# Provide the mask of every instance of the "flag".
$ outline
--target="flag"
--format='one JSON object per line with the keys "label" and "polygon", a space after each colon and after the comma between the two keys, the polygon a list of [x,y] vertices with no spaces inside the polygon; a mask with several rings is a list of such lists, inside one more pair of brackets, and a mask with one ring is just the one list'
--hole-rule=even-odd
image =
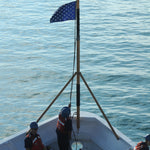
{"label": "flag", "polygon": [[70,20],[75,20],[76,16],[75,18],[76,14],[75,16],[76,12],[75,14],[76,10],[76,1],[68,3],[64,5],[63,5],[60,7],[58,9],[51,18],[50,21],[50,23],[57,22],[65,21]]}

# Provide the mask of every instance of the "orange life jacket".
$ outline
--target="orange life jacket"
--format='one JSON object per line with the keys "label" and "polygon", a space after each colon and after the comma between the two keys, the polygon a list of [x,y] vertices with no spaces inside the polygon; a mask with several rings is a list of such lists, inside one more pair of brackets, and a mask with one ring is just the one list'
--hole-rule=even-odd
{"label": "orange life jacket", "polygon": [[134,147],[134,150],[149,150],[146,143],[141,141]]}
{"label": "orange life jacket", "polygon": [[65,122],[65,118],[62,117],[60,113],[57,121],[57,129],[61,132],[63,133],[64,131]]}
{"label": "orange life jacket", "polygon": [[44,146],[40,137],[38,133],[34,138],[33,135],[29,134],[25,137],[27,137],[31,138],[32,142],[32,145],[31,150],[43,150],[44,148]]}

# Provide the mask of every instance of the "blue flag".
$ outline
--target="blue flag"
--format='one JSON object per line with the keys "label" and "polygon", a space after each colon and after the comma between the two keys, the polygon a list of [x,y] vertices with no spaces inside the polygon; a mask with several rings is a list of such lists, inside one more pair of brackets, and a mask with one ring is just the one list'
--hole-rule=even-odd
{"label": "blue flag", "polygon": [[70,20],[75,20],[76,16],[76,12],[75,14],[76,10],[76,1],[68,3],[64,5],[63,5],[59,8],[58,9],[51,18],[50,21],[50,23],[57,22],[65,21]]}

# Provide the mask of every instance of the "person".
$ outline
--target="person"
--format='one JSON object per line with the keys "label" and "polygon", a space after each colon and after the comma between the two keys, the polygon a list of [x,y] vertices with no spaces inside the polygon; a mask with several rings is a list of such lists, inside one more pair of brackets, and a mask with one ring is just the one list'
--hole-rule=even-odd
{"label": "person", "polygon": [[28,134],[27,132],[27,134],[24,141],[25,147],[26,150],[47,150],[47,147],[43,146],[45,145],[43,144],[39,134],[37,132],[38,128],[38,124],[36,122],[32,122],[30,125],[30,130]]}
{"label": "person", "polygon": [[63,107],[60,112],[59,115],[57,122],[57,126],[56,130],[57,136],[57,143],[58,141],[59,150],[69,150],[71,149],[70,144],[72,129],[72,120],[70,116],[70,105],[67,107]]}
{"label": "person", "polygon": [[150,134],[145,137],[145,142],[141,141],[134,147],[134,150],[149,150],[150,142]]}

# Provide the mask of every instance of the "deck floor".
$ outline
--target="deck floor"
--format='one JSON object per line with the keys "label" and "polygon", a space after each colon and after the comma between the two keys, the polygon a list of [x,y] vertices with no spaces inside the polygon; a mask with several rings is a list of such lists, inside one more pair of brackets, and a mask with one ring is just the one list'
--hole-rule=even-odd
{"label": "deck floor", "polygon": [[[87,140],[89,141],[80,141],[80,144],[81,142],[83,146],[82,150],[104,150],[102,149],[96,145],[96,144],[91,141]],[[51,146],[51,150],[59,150],[57,142],[55,142],[50,145]],[[78,146],[76,147],[75,145],[74,148],[70,149],[73,150],[78,150],[81,148]],[[73,141],[71,141],[71,144],[75,142]]]}

